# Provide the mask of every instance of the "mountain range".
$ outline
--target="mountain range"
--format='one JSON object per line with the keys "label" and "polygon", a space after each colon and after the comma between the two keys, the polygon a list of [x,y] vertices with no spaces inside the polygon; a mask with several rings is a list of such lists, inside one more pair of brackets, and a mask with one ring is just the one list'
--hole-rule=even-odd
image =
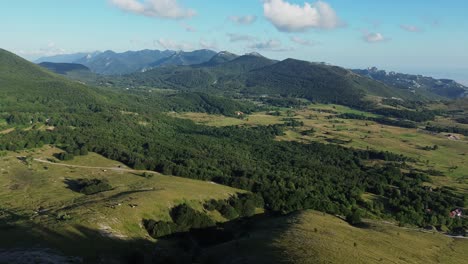
{"label": "mountain range", "polygon": [[35,61],[37,63],[49,62],[56,63],[70,63],[81,64],[87,67],[94,73],[105,75],[116,75],[127,74],[157,67],[179,65],[186,65],[199,64],[208,61],[217,53],[210,50],[198,50],[190,52],[164,50],[166,51],[152,50],[130,51],[119,53],[109,50],[104,52],[82,53],[78,53],[66,55],[60,55],[49,57],[43,57]]}
{"label": "mountain range", "polygon": [[352,71],[356,73],[398,88],[402,89],[406,89],[412,92],[415,92],[423,90],[445,97],[452,98],[464,97],[468,95],[468,88],[465,86],[452,80],[446,79],[437,79],[421,75],[414,75],[394,72],[392,71],[388,72],[384,70],[380,70],[375,67],[362,70],[357,69]]}
{"label": "mountain range", "polygon": [[[128,87],[145,86],[196,91],[219,91],[258,95],[262,94],[301,97],[314,101],[321,101],[351,104],[358,102],[367,95],[383,97],[392,97],[408,100],[434,100],[446,98],[452,99],[467,96],[468,88],[452,80],[436,79],[419,75],[413,75],[383,71],[376,68],[349,70],[341,67],[292,59],[278,61],[267,58],[257,53],[251,53],[240,56],[226,51],[217,53],[210,50],[198,50],[189,52],[177,51],[142,50],[119,53],[111,51],[88,53],[81,53],[42,58],[36,62],[49,61],[53,62],[81,64],[87,67],[94,73],[102,75],[121,75],[107,78],[120,85]],[[58,65],[54,66],[50,63],[45,67],[59,73],[57,69],[67,65]],[[89,73],[85,79],[89,81]]]}

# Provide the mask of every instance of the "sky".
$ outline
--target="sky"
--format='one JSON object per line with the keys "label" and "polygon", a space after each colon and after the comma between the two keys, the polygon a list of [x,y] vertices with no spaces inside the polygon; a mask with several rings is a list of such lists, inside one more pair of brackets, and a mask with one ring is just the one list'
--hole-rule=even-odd
{"label": "sky", "polygon": [[2,0],[0,4],[0,46],[30,60],[43,56],[81,52],[113,50],[118,52],[147,49],[195,50],[205,48],[220,51],[226,50],[239,54],[257,52],[274,59],[294,58],[318,62],[325,62],[349,68],[363,68],[374,66],[384,69],[408,73],[424,74],[442,78],[451,78],[468,85],[468,0],[325,0],[321,1],[305,0],[100,0]]}

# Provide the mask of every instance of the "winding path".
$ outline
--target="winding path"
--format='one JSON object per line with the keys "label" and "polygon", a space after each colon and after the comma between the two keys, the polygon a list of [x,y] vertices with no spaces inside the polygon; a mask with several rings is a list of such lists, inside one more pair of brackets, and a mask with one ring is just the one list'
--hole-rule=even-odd
{"label": "winding path", "polygon": [[73,165],[69,164],[59,163],[52,162],[45,160],[34,158],[33,160],[37,162],[53,165],[58,166],[73,168],[80,168],[91,169],[108,170],[122,172],[128,172],[141,173],[145,172],[149,173],[158,174],[158,173],[153,171],[139,170],[130,169],[114,167],[97,167],[78,165]]}

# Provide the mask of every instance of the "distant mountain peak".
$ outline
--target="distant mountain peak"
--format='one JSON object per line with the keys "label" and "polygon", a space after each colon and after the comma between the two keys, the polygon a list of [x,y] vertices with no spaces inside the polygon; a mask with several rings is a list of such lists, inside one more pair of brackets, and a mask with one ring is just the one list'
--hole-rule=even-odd
{"label": "distant mountain peak", "polygon": [[228,51],[221,51],[216,55],[225,56],[233,56],[231,55],[235,56],[239,56],[235,54]]}
{"label": "distant mountain peak", "polygon": [[247,56],[251,56],[260,57],[264,58],[264,56],[257,52],[253,52],[245,54]]}
{"label": "distant mountain peak", "polygon": [[440,97],[451,98],[456,98],[463,97],[468,92],[468,88],[452,80],[444,79],[438,79],[421,75],[398,73],[399,72],[381,70],[376,67],[370,67],[362,71],[355,68],[354,72],[361,75],[381,82],[393,87],[396,87],[402,90],[410,91],[433,99],[439,99]]}

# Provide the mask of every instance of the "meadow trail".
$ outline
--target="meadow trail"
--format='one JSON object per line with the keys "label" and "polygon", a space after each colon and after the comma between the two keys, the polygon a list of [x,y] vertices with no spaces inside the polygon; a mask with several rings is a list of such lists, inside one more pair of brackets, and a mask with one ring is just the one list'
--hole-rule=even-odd
{"label": "meadow trail", "polygon": [[73,168],[80,168],[91,169],[108,170],[122,172],[141,173],[146,173],[144,172],[157,174],[157,173],[153,171],[139,170],[130,169],[115,167],[95,167],[91,166],[75,165],[61,163],[57,163],[45,160],[35,158],[34,161],[41,163],[50,164],[50,165],[66,167]]}

